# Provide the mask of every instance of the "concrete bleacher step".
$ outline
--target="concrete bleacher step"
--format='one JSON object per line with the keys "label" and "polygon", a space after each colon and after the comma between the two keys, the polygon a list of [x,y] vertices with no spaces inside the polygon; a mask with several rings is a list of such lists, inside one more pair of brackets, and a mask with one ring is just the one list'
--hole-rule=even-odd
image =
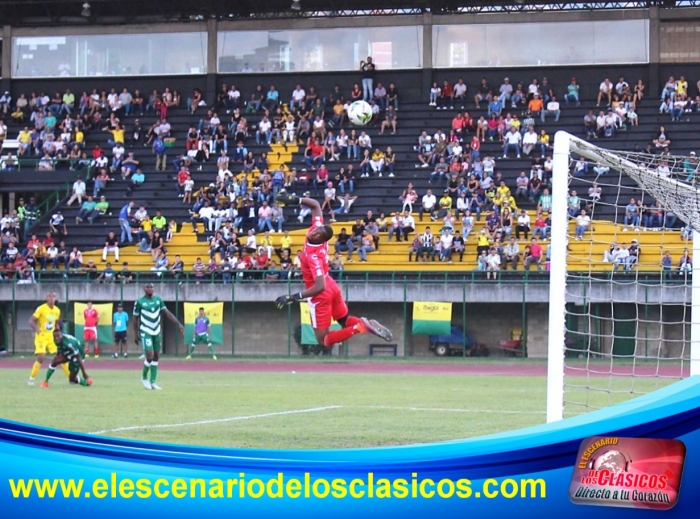
{"label": "concrete bleacher step", "polygon": [[[611,265],[602,261],[604,251],[613,243],[629,245],[634,238],[638,241],[642,252],[638,268],[647,271],[656,271],[661,269],[661,255],[667,250],[671,252],[675,264],[688,244],[679,231],[625,230],[624,226],[605,221],[594,220],[591,231],[581,241],[573,240],[575,222],[571,220],[569,226],[569,241],[568,266],[574,270],[611,270]],[[484,225],[483,221],[476,224],[475,230],[466,243],[463,261],[459,261],[458,254],[453,255],[453,263],[435,261],[429,262],[408,261],[411,242],[387,241],[387,232],[380,233],[379,250],[368,254],[368,260],[362,263],[356,253],[353,254],[354,262],[344,264],[347,271],[361,271],[366,270],[389,271],[398,268],[411,271],[426,269],[433,270],[456,271],[476,269],[476,241],[474,237]],[[166,246],[171,263],[178,254],[188,269],[200,257],[205,263],[209,263],[209,249],[206,241],[201,241],[196,233],[191,232],[191,227],[184,227]],[[133,270],[149,270],[155,265],[149,253],[139,253],[135,245],[120,248],[120,262],[127,261]],[[306,230],[301,229],[290,232],[293,255],[303,247]],[[97,264],[101,263],[102,249],[94,249],[83,254],[85,261],[92,260]],[[353,221],[332,223],[336,236],[342,227],[351,228]],[[431,224],[435,228],[435,222],[417,222],[416,232],[421,233]],[[281,233],[271,233],[273,248],[281,245]],[[329,252],[333,253],[335,239],[329,243]],[[522,252],[528,241],[518,241]],[[545,249],[549,241],[539,241]],[[343,253],[343,258],[347,258],[347,253]],[[111,253],[108,260],[113,261]]]}

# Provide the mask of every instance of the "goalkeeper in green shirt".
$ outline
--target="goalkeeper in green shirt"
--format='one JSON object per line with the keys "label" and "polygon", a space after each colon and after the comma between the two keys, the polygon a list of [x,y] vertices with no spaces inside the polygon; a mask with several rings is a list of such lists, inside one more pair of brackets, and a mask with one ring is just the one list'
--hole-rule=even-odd
{"label": "goalkeeper in green shirt", "polygon": [[82,359],[84,352],[83,348],[78,339],[71,335],[63,333],[62,330],[57,328],[53,334],[54,341],[57,347],[57,352],[46,373],[45,381],[41,383],[41,387],[45,388],[49,387],[49,380],[57,367],[68,362],[69,370],[69,381],[74,384],[78,384],[84,386],[91,386],[93,381],[86,372]]}

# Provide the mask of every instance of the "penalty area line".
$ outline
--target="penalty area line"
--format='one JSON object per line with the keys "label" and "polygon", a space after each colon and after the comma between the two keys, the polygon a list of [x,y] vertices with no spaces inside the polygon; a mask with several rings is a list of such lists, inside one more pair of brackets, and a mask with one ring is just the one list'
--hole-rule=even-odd
{"label": "penalty area line", "polygon": [[145,425],[129,426],[90,432],[87,434],[98,435],[117,432],[136,430],[171,428],[190,426],[214,424],[263,418],[299,414],[318,412],[340,408],[344,406],[325,406],[323,407],[275,412],[252,415],[245,415],[225,418],[166,424]]}

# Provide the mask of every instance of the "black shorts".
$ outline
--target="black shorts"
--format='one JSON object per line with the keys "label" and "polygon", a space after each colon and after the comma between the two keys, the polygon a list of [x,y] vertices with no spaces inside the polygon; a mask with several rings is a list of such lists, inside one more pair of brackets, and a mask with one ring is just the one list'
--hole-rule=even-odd
{"label": "black shorts", "polygon": [[127,341],[127,331],[119,331],[114,333],[114,340],[115,344],[124,343],[128,342]]}

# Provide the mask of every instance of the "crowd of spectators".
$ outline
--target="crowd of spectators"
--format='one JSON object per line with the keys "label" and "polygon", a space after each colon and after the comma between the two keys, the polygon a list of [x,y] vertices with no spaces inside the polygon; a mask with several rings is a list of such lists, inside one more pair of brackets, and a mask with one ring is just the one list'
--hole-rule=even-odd
{"label": "crowd of spectators", "polygon": [[[331,221],[339,214],[352,214],[356,188],[368,178],[395,177],[396,155],[391,146],[382,149],[372,144],[372,135],[398,131],[399,96],[397,86],[374,81],[375,66],[369,57],[360,64],[362,78],[346,94],[338,84],[325,93],[299,83],[291,92],[279,92],[274,85],[258,85],[251,94],[241,93],[235,85],[223,85],[210,105],[196,88],[187,100],[171,89],[147,94],[126,89],[86,93],[77,97],[69,90],[51,97],[39,92],[13,100],[7,92],[0,101],[15,121],[25,125],[18,135],[17,158],[35,157],[40,170],[73,169],[85,177],[75,181],[67,206],[77,202],[80,207],[76,225],[93,224],[111,210],[104,189],[122,182],[125,199],[134,201],[146,179],[143,154],[133,152],[141,146],[151,150],[156,171],[174,171],[177,196],[189,207],[192,232],[205,233],[222,269],[227,262],[235,272],[245,250],[247,263],[267,265],[260,248],[236,246],[241,237],[281,234],[290,218],[303,222],[308,213],[274,204],[274,197],[280,189],[318,196]],[[532,260],[532,245],[522,254],[505,253],[513,233],[516,247],[521,238],[547,239],[552,164],[550,135],[542,126],[549,118],[556,123],[567,106],[582,102],[577,78],[558,92],[547,78],[535,79],[528,85],[505,78],[499,88],[492,88],[484,78],[472,93],[462,78],[432,85],[429,104],[439,110],[456,110],[448,131],[422,132],[415,147],[418,168],[431,168],[427,176],[430,189],[419,195],[412,185],[403,190],[395,207],[386,207],[385,227],[354,234],[343,246],[350,262],[355,251],[362,261],[379,248],[378,232],[387,231],[389,239],[411,242],[411,257],[418,261],[453,261],[454,252],[463,260],[465,244],[483,213],[490,247],[479,244],[478,268],[489,271],[520,265],[542,267],[542,260]],[[639,123],[635,107],[648,95],[641,79],[633,88],[621,76],[616,84],[606,78],[600,85],[595,105],[605,109],[584,116],[584,132],[588,138],[612,137],[620,130]],[[178,227],[173,221],[158,227],[132,207],[120,221],[120,232],[106,236],[104,261],[112,253],[118,262],[119,245],[134,242],[151,255],[156,273],[171,269],[166,243]],[[663,89],[659,111],[678,121],[684,112],[695,111],[700,98],[689,100],[687,82],[682,75],[678,81],[671,77]],[[583,200],[573,191],[569,196],[569,216],[576,221],[575,239],[583,239],[590,230],[592,211],[604,192],[596,183]],[[634,227],[672,227],[676,216],[655,204],[650,208],[640,205],[637,219],[625,209],[625,224]],[[167,158],[175,137],[168,119],[169,110],[183,105],[196,118],[178,148],[183,151],[171,161]],[[265,153],[247,149],[254,141],[256,146],[298,144],[303,151],[302,164],[278,164]],[[373,121],[367,129],[350,127],[345,114],[350,103],[361,98],[372,105]],[[496,161],[527,157],[531,164],[508,187]],[[414,212],[438,222],[431,251],[428,255],[423,236],[415,234]],[[20,250],[26,221],[20,211],[4,217],[3,228],[18,229],[10,240]],[[672,142],[663,126],[646,150],[663,158]],[[604,166],[583,161],[572,164],[573,175],[608,174]],[[69,231],[59,211],[49,219],[53,237],[65,237]],[[519,202],[534,204],[538,212],[532,224],[517,206]],[[86,150],[85,135],[99,135],[100,143]],[[481,151],[485,142],[500,142],[502,154],[494,154],[492,145]],[[3,160],[3,168],[12,170],[15,159],[10,152]],[[40,265],[54,264],[51,256],[42,264],[42,250],[34,249]],[[6,125],[0,120],[0,142],[8,137]],[[467,111],[472,103],[475,110],[486,110],[476,118]],[[661,174],[667,167],[660,158],[655,164]],[[92,190],[84,181],[91,170]],[[111,201],[121,208],[124,200]]]}

